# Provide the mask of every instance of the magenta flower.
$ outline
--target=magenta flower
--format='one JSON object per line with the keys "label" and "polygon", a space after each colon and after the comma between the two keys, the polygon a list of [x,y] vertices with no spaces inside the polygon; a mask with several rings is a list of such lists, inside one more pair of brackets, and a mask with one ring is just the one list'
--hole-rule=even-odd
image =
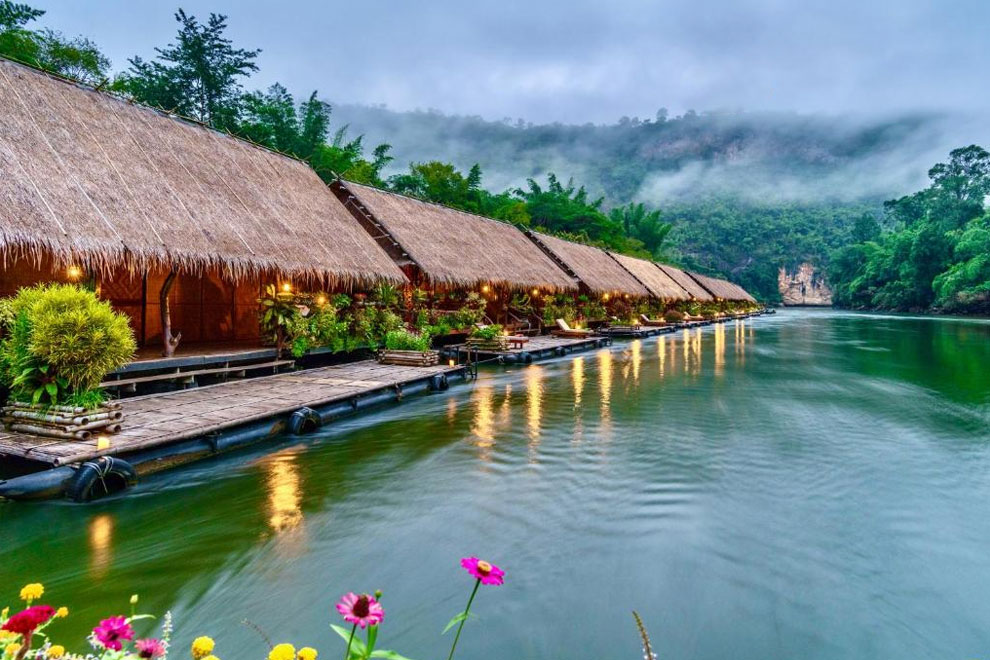
{"label": "magenta flower", "polygon": [[139,658],[146,658],[150,659],[157,658],[164,656],[166,652],[165,644],[161,641],[153,638],[143,639],[135,641],[135,649]]}
{"label": "magenta flower", "polygon": [[99,625],[93,630],[93,634],[99,643],[109,650],[119,651],[122,650],[122,640],[130,640],[134,638],[134,631],[124,616],[116,616],[101,621]]}
{"label": "magenta flower", "polygon": [[363,629],[369,625],[373,626],[381,623],[384,618],[384,610],[374,597],[364,594],[360,595],[350,592],[342,597],[336,608],[346,621],[359,626]]}
{"label": "magenta flower", "polygon": [[498,567],[486,561],[473,557],[469,557],[461,559],[461,564],[464,569],[483,584],[499,586],[503,584],[505,572]]}

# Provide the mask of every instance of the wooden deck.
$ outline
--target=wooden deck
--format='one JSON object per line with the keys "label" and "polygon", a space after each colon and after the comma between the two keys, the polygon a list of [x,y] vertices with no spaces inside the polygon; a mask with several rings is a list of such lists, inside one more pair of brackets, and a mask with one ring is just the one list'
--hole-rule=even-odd
{"label": "wooden deck", "polygon": [[455,363],[469,360],[490,361],[499,361],[507,363],[524,363],[567,354],[573,352],[589,350],[609,345],[612,338],[599,336],[591,336],[584,338],[563,338],[550,335],[542,335],[529,338],[529,341],[520,348],[514,348],[503,351],[471,349],[470,358],[464,345],[456,345],[445,347],[440,355],[446,360],[453,359]]}
{"label": "wooden deck", "polygon": [[464,372],[465,367],[414,367],[379,364],[371,360],[299,371],[166,393],[135,397],[121,400],[124,416],[122,432],[110,436],[109,448],[98,449],[98,437],[85,441],[66,441],[0,430],[0,455],[15,456],[56,466],[82,462],[103,455],[124,454],[198,437],[251,422],[286,415],[305,407],[315,407],[382,391],[390,391],[399,399],[404,384],[424,381],[437,374],[452,375]]}

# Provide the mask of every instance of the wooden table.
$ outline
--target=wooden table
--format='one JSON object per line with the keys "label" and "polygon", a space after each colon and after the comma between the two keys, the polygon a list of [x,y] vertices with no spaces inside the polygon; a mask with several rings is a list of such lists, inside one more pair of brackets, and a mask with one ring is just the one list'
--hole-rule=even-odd
{"label": "wooden table", "polygon": [[506,340],[508,344],[511,349],[522,349],[525,344],[529,342],[529,338],[524,336],[507,336]]}

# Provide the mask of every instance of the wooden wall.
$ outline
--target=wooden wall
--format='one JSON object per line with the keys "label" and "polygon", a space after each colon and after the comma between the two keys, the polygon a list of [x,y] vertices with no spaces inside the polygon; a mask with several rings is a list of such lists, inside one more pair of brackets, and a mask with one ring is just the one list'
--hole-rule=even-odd
{"label": "wooden wall", "polygon": [[[262,289],[259,281],[247,281],[234,284],[212,273],[203,275],[183,274],[176,279],[170,294],[170,307],[173,333],[182,332],[182,345],[187,343],[258,343],[260,334],[257,316],[257,300]],[[162,339],[159,294],[167,272],[149,272],[146,277],[121,269],[106,276],[96,277],[96,284],[100,297],[108,301],[119,311],[127,315],[140,345],[160,346]],[[14,295],[19,288],[42,282],[70,282],[66,269],[56,269],[47,261],[38,266],[24,260],[6,264],[6,268],[0,268],[0,297]]]}

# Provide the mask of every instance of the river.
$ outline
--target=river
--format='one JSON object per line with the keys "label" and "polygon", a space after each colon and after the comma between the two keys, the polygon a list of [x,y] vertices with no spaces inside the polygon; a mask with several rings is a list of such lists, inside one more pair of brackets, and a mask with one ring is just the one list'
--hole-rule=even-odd
{"label": "river", "polygon": [[86,506],[63,503],[0,503],[0,603],[13,601],[22,582],[44,581],[52,605],[69,605],[72,615],[49,630],[74,645],[99,617],[127,610],[130,593],[141,593],[141,611],[173,610],[182,647],[198,634],[213,635],[223,660],[263,659],[266,649],[248,619],[278,641],[317,646],[323,659],[343,656],[343,646],[327,627],[338,618],[331,605],[346,591],[384,590],[385,619],[379,644],[419,660],[445,657],[451,638],[439,632],[466,601],[472,583],[457,562],[475,552],[507,570],[505,586],[481,588],[459,648],[459,657],[485,659],[636,659],[642,657],[630,610],[641,612],[661,659],[832,659],[975,658],[990,655],[990,321],[787,310],[772,316],[615,345],[610,349],[512,369],[483,369],[477,381],[333,425],[316,435],[154,476],[126,496]]}

